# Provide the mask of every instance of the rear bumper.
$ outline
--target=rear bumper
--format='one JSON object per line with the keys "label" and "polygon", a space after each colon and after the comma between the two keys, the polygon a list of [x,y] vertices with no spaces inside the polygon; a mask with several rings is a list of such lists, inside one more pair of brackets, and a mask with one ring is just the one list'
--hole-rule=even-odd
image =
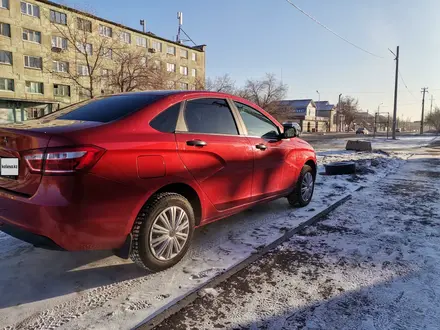
{"label": "rear bumper", "polygon": [[59,246],[53,241],[47,237],[35,234],[18,227],[6,224],[0,223],[0,231],[1,231],[13,237],[21,240],[31,244],[37,247],[53,250],[65,250]]}
{"label": "rear bumper", "polygon": [[43,177],[37,192],[32,197],[28,198],[0,190],[0,230],[22,240],[38,246],[72,251],[89,250],[105,250],[118,249],[123,246],[131,229],[131,223],[134,219],[132,213],[138,206],[140,198],[139,191],[133,188],[129,189],[124,185],[90,174],[80,177],[76,176],[54,177]]}

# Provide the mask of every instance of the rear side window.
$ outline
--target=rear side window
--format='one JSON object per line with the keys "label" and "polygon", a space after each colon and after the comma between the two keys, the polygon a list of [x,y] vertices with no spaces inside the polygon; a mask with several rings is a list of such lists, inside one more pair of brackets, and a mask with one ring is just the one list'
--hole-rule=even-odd
{"label": "rear side window", "polygon": [[226,134],[231,135],[238,135],[237,127],[231,111],[225,99],[217,99],[207,98],[205,99],[200,99],[188,101],[186,105],[184,116],[188,131],[195,133]]}
{"label": "rear side window", "polygon": [[150,126],[157,130],[161,132],[168,133],[174,133],[176,129],[177,122],[180,110],[181,102],[165,110],[158,115],[150,122]]}
{"label": "rear side window", "polygon": [[104,123],[113,121],[135,112],[153,103],[162,97],[161,95],[136,95],[121,95],[92,100],[61,110],[62,114],[55,119],[66,120],[92,121],[97,122],[104,122]]}
{"label": "rear side window", "polygon": [[238,102],[234,102],[237,107],[247,129],[249,136],[253,136],[267,138],[271,138],[275,137],[279,135],[279,130],[277,126],[260,112],[255,109],[248,106],[244,104]]}

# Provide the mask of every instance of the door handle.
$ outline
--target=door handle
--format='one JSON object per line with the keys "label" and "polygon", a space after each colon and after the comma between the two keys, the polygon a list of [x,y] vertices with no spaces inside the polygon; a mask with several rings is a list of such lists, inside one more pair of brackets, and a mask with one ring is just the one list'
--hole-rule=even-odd
{"label": "door handle", "polygon": [[190,140],[185,143],[189,146],[192,146],[203,147],[207,145],[207,142],[200,140]]}
{"label": "door handle", "polygon": [[256,147],[257,149],[262,150],[263,150],[263,151],[267,149],[267,146],[265,144],[261,143],[262,144],[257,144]]}

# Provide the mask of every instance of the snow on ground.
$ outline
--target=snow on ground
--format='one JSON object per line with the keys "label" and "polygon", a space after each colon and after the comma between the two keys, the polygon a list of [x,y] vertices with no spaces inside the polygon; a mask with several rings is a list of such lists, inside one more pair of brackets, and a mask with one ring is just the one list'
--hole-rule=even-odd
{"label": "snow on ground", "polygon": [[440,205],[438,201],[440,188],[440,148],[435,156],[424,155],[412,158],[396,172],[377,183],[354,194],[352,199],[328,215],[326,219],[304,230],[279,247],[213,289],[220,293],[216,296],[203,296],[161,324],[157,329],[339,329],[439,329],[440,320]]}
{"label": "snow on ground", "polygon": [[[367,186],[397,170],[409,154],[405,153],[386,155],[382,153],[361,153],[328,151],[318,156],[322,163],[354,159],[359,163],[362,174],[333,177],[318,175],[315,195],[312,203],[304,209],[291,209],[285,199],[272,202],[196,230],[193,244],[187,256],[178,265],[161,273],[149,274],[135,266],[132,262],[119,259],[107,251],[70,253],[37,249],[0,233],[0,319],[0,325],[10,329],[72,329],[109,329],[130,328],[173,303],[181,297],[201,286],[217,274],[232,267],[262,247],[274,241],[286,232],[307,220],[361,186]],[[324,171],[321,164],[319,172]]]}

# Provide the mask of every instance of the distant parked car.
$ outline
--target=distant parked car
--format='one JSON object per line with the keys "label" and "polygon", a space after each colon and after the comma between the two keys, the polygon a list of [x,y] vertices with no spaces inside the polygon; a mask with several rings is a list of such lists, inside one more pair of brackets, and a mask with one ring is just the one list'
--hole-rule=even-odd
{"label": "distant parked car", "polygon": [[356,134],[360,134],[367,135],[369,134],[369,131],[365,128],[358,128],[356,132]]}
{"label": "distant parked car", "polygon": [[302,132],[302,128],[301,127],[298,123],[294,122],[284,122],[283,125],[285,127],[294,127],[296,130],[298,135],[296,136],[300,136]]}
{"label": "distant parked car", "polygon": [[396,133],[400,133],[401,131],[401,129],[400,128],[396,128]]}

